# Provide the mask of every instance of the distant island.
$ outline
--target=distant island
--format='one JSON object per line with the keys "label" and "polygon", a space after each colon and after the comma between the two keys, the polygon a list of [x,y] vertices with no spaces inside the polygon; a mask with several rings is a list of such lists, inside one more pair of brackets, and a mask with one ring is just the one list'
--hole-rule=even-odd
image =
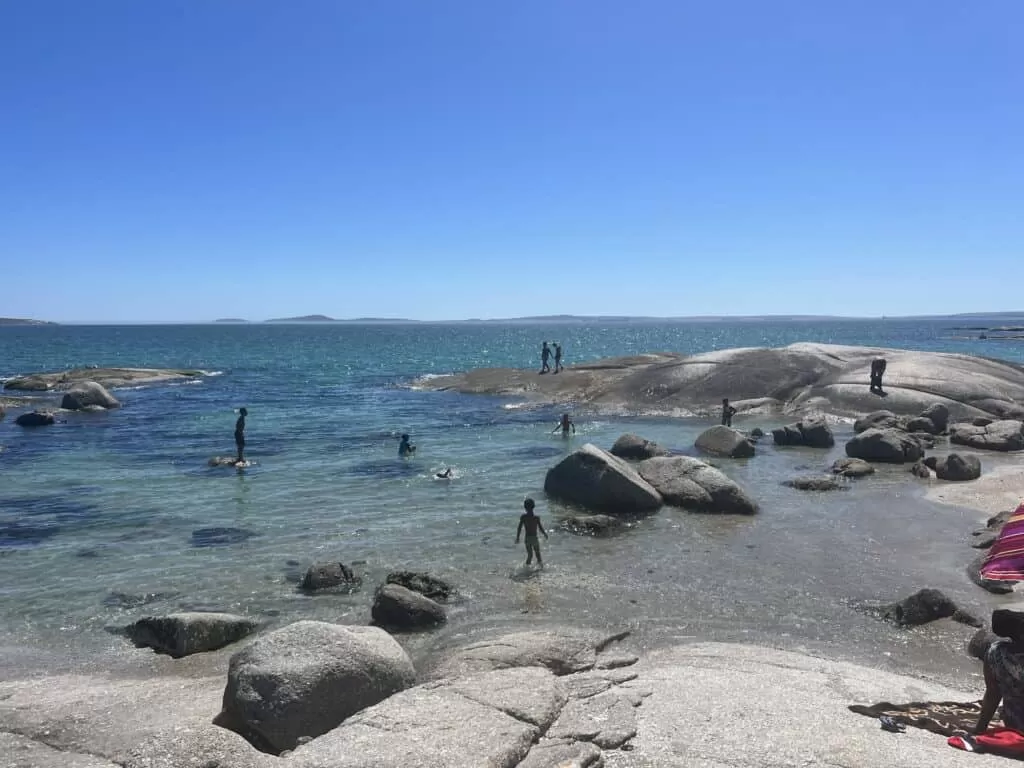
{"label": "distant island", "polygon": [[271,323],[309,323],[332,322],[338,322],[333,318],[323,315],[307,315],[305,316],[269,319],[264,322]]}
{"label": "distant island", "polygon": [[250,322],[244,319],[238,318],[221,318],[213,321],[214,323],[221,324],[244,324]]}
{"label": "distant island", "polygon": [[377,318],[369,317],[338,319],[323,315],[311,315],[298,317],[270,319],[263,322],[270,323],[326,323],[349,324],[386,324],[390,323],[403,324],[418,323],[419,321],[401,318]]}
{"label": "distant island", "polygon": [[58,325],[57,323],[32,319],[18,318],[12,318],[0,317],[0,326],[49,326]]}

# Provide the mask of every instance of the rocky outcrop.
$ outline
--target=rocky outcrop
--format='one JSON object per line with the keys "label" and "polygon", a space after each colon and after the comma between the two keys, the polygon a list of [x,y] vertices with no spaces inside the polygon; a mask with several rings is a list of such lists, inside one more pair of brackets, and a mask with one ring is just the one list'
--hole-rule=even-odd
{"label": "rocky outcrop", "polygon": [[790,479],[782,482],[782,485],[798,490],[819,492],[841,490],[848,490],[849,486],[841,482],[830,476],[806,476]]}
{"label": "rocky outcrop", "polygon": [[882,607],[881,612],[884,618],[900,626],[917,626],[944,618],[952,618],[956,621],[976,627],[981,626],[981,622],[969,614],[963,611],[949,598],[939,590],[927,588],[923,589],[901,601]]}
{"label": "rocky outcrop", "polygon": [[889,410],[873,411],[862,417],[857,419],[854,424],[854,431],[857,435],[869,429],[898,429],[905,430],[905,420]]}
{"label": "rocky outcrop", "polygon": [[204,371],[194,370],[130,368],[78,368],[52,373],[37,373],[8,379],[4,384],[4,389],[20,391],[70,391],[83,382],[95,383],[107,388],[138,386],[197,378],[206,375]]}
{"label": "rocky outcrop", "polygon": [[21,414],[15,419],[15,424],[22,427],[35,427],[53,425],[56,421],[54,414],[47,411],[33,411]]}
{"label": "rocky outcrop", "polygon": [[918,461],[923,454],[920,444],[905,432],[895,429],[881,429],[869,428],[852,438],[846,445],[846,453],[851,458],[858,458],[868,461],[887,463],[901,463]]}
{"label": "rocky outcrop", "polygon": [[827,423],[822,418],[803,420],[771,431],[776,445],[785,446],[803,446],[821,448],[831,448],[834,444],[834,436]]}
{"label": "rocky outcrop", "polygon": [[243,616],[221,613],[184,612],[158,617],[144,617],[125,627],[125,635],[138,647],[148,647],[159,653],[178,658],[201,652],[213,651],[239,641],[251,634],[259,627],[258,622]]}
{"label": "rocky outcrop", "polygon": [[549,495],[595,511],[611,514],[634,514],[654,511],[662,505],[661,496],[626,462],[605,452],[591,444],[586,444],[548,471],[545,479],[544,490]]}
{"label": "rocky outcrop", "polygon": [[445,601],[456,595],[456,588],[445,580],[423,572],[405,571],[395,571],[388,574],[385,579],[385,583],[398,585],[436,601]]}
{"label": "rocky outcrop", "polygon": [[238,732],[263,750],[275,753],[294,748],[302,737],[317,737],[338,726],[348,717],[413,684],[415,672],[407,654],[390,635],[376,627],[343,626],[314,621],[300,621],[261,636],[231,658],[221,714],[217,717],[217,724]]}
{"label": "rocky outcrop", "polygon": [[698,436],[695,442],[695,447],[702,452],[715,456],[731,458],[748,458],[754,456],[755,450],[753,441],[741,432],[730,427],[719,425],[706,430]]}
{"label": "rocky outcrop", "polygon": [[929,457],[924,460],[924,464],[935,473],[939,479],[950,481],[970,481],[981,477],[981,463],[979,458],[973,454],[951,453],[943,457]]}
{"label": "rocky outcrop", "polygon": [[831,468],[832,473],[841,476],[851,478],[857,478],[866,476],[875,473],[876,470],[874,466],[865,460],[857,458],[836,459]]}
{"label": "rocky outcrop", "polygon": [[657,457],[641,462],[637,468],[641,477],[657,490],[667,504],[699,512],[711,512],[735,514],[754,514],[759,507],[742,488],[720,471],[695,458],[679,456],[675,457]]}
{"label": "rocky outcrop", "polygon": [[924,418],[928,419],[932,424],[935,434],[942,434],[947,431],[950,414],[949,407],[941,403],[933,403],[926,408],[920,415]]}
{"label": "rocky outcrop", "polygon": [[691,412],[706,415],[716,414],[724,397],[732,401],[759,400],[760,409],[799,414],[816,411],[846,416],[868,413],[878,408],[880,397],[869,390],[870,364],[877,357],[887,358],[885,407],[896,415],[917,416],[939,403],[958,421],[983,416],[1018,418],[1024,398],[1024,368],[1015,364],[965,355],[807,343],[800,343],[781,348],[750,348],[723,350],[695,355],[653,354],[602,360],[575,365],[562,376],[538,376],[535,370],[483,369],[416,382],[419,388],[524,397],[547,403],[577,402],[601,409],[664,413]]}
{"label": "rocky outcrop", "polygon": [[1024,450],[1024,422],[1013,420],[1003,420],[992,422],[983,426],[978,426],[968,423],[955,423],[950,428],[950,443],[964,445],[978,449],[1007,452]]}
{"label": "rocky outcrop", "polygon": [[75,384],[64,395],[61,402],[61,408],[68,410],[82,410],[90,408],[112,409],[120,407],[120,402],[115,398],[101,385],[94,381],[83,381]]}
{"label": "rocky outcrop", "polygon": [[625,459],[641,460],[668,455],[668,451],[655,443],[633,434],[623,434],[616,441],[610,451],[612,455]]}
{"label": "rocky outcrop", "polygon": [[436,626],[445,622],[447,617],[444,607],[427,597],[397,584],[388,583],[383,585],[377,590],[372,608],[372,618],[378,626],[393,629],[412,629]]}
{"label": "rocky outcrop", "polygon": [[330,590],[344,592],[353,592],[361,586],[362,579],[343,563],[339,562],[312,564],[307,570],[302,579],[299,586],[303,591],[312,592]]}

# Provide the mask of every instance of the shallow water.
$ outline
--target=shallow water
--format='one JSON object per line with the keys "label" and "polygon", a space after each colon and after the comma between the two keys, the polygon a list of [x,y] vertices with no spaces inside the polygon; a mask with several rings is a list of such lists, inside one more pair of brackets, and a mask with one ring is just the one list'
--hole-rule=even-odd
{"label": "shallow water", "polygon": [[[307,616],[349,622],[367,622],[373,586],[395,567],[424,568],[456,581],[466,598],[452,608],[450,626],[438,635],[411,637],[413,647],[488,624],[518,625],[551,622],[634,627],[643,643],[683,638],[742,640],[813,649],[940,675],[967,664],[960,646],[971,630],[950,624],[901,633],[855,609],[861,602],[892,599],[924,586],[940,587],[981,614],[999,601],[972,586],[962,573],[973,552],[963,544],[978,515],[927,503],[904,471],[892,467],[837,494],[807,494],[780,486],[781,479],[822,469],[842,452],[843,424],[832,452],[762,446],[754,460],[715,462],[761,501],[762,513],[753,518],[703,516],[667,509],[613,535],[592,538],[560,531],[557,522],[571,511],[543,499],[544,471],[584,441],[608,447],[621,432],[632,431],[686,453],[707,422],[576,414],[580,433],[570,441],[551,434],[559,409],[532,407],[507,399],[419,391],[408,387],[418,376],[486,365],[532,365],[539,340],[557,338],[566,346],[567,362],[653,350],[686,352],[803,340],[981,353],[1024,362],[1024,343],[952,340],[946,323],[825,323],[562,326],[197,326],[0,328],[0,376],[79,365],[184,366],[219,372],[197,383],[118,391],[125,408],[108,414],[68,415],[68,423],[33,431],[0,421],[0,646],[10,665],[52,665],[54,650],[66,659],[100,659],[115,663],[136,652],[103,629],[148,613],[184,608],[242,611],[279,623]],[[310,562],[331,559],[357,564],[368,586],[356,595],[306,597],[295,590],[296,577]],[[523,497],[532,494],[553,537],[544,546],[547,568],[542,574],[521,570],[523,552],[512,543]],[[248,406],[247,454],[257,465],[245,472],[205,466],[211,456],[232,452],[233,407]],[[412,461],[397,458],[397,435],[408,430],[420,448]],[[433,474],[450,465],[456,478],[438,481]]]}

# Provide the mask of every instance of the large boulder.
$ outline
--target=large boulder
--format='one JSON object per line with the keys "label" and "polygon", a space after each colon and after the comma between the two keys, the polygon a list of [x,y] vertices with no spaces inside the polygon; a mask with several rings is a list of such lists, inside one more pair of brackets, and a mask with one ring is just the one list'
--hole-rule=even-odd
{"label": "large boulder", "polygon": [[399,585],[433,600],[447,600],[456,593],[456,588],[445,580],[423,572],[405,571],[395,571],[388,574],[385,579],[385,583]]}
{"label": "large boulder", "polygon": [[138,647],[148,647],[159,653],[178,658],[197,653],[215,650],[236,642],[251,634],[259,627],[258,622],[242,616],[223,613],[184,612],[158,617],[144,617],[127,626],[124,633]]}
{"label": "large boulder", "polygon": [[633,434],[622,434],[615,442],[610,451],[612,455],[625,459],[642,460],[658,456],[668,455],[668,451],[655,443]]}
{"label": "large boulder", "polygon": [[120,407],[119,401],[115,398],[101,385],[93,381],[83,381],[77,383],[63,395],[61,408],[69,410],[81,410],[92,407],[111,409]]}
{"label": "large boulder", "polygon": [[662,505],[661,496],[626,462],[605,452],[591,444],[586,444],[548,471],[545,480],[544,489],[547,494],[592,510],[614,514],[644,513],[654,511]]}
{"label": "large boulder", "polygon": [[231,657],[222,710],[215,723],[239,733],[261,749],[274,753],[294,748],[302,737],[316,737],[336,727],[352,715],[383,700],[414,683],[415,673],[411,660],[399,644],[383,630],[375,627],[345,626],[313,621],[300,621],[263,635]]}
{"label": "large boulder", "polygon": [[33,411],[19,415],[15,420],[16,425],[24,427],[33,427],[53,425],[56,421],[53,413],[46,411]]}
{"label": "large boulder", "polygon": [[657,490],[667,504],[701,512],[752,514],[758,510],[757,505],[740,486],[719,470],[693,457],[678,456],[674,457],[657,457],[641,462],[637,468],[642,478]]}
{"label": "large boulder", "polygon": [[831,430],[824,419],[807,419],[772,431],[773,438],[776,445],[797,445],[822,448],[829,448],[833,446],[835,441]]}
{"label": "large boulder", "polygon": [[1006,452],[1024,450],[1024,422],[1013,420],[1002,420],[992,422],[983,426],[978,426],[968,423],[959,423],[951,425],[949,439],[951,443],[968,446],[978,449],[1001,451]]}
{"label": "large boulder", "polygon": [[876,470],[874,466],[865,460],[856,458],[846,458],[842,459],[837,459],[833,464],[831,468],[832,473],[840,476],[851,478],[857,478],[866,476],[875,473]]}
{"label": "large boulder", "polygon": [[355,575],[350,568],[340,562],[313,564],[311,565],[300,582],[300,589],[310,592],[329,590],[348,592],[355,591],[361,584],[361,578]]}
{"label": "large boulder", "polygon": [[968,481],[978,479],[981,475],[981,463],[979,458],[973,454],[951,453],[943,457],[930,457],[925,460],[925,464],[934,471],[939,479],[950,481]]}
{"label": "large boulder", "polygon": [[882,607],[882,616],[900,626],[917,626],[944,618],[952,618],[958,622],[977,627],[981,626],[981,622],[961,609],[947,596],[937,589],[925,588],[898,602]]}
{"label": "large boulder", "polygon": [[748,458],[754,456],[755,450],[753,442],[748,437],[738,430],[722,425],[718,425],[704,431],[695,441],[695,445],[698,450],[716,456],[732,458]]}
{"label": "large boulder", "polygon": [[427,597],[397,584],[388,583],[383,585],[377,590],[371,612],[374,622],[379,626],[396,629],[411,629],[435,626],[445,622],[447,617],[444,607]]}
{"label": "large boulder", "polygon": [[879,410],[868,414],[855,421],[854,428],[855,433],[859,434],[869,429],[904,429],[905,425],[905,420],[889,410]]}
{"label": "large boulder", "polygon": [[941,403],[933,403],[922,412],[921,416],[930,420],[934,426],[937,434],[942,434],[947,430],[950,413],[948,407]]}
{"label": "large boulder", "polygon": [[870,428],[856,435],[846,444],[846,452],[849,457],[884,463],[900,463],[917,461],[923,454],[920,444],[912,437],[897,429],[878,429]]}

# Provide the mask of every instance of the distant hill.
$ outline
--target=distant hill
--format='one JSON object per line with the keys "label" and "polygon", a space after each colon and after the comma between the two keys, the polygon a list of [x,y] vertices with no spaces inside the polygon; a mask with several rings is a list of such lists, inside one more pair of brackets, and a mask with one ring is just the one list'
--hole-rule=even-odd
{"label": "distant hill", "polygon": [[0,326],[48,326],[57,325],[57,323],[32,319],[16,318],[10,318],[0,317]]}
{"label": "distant hill", "polygon": [[248,320],[237,318],[223,318],[221,319],[217,319],[212,322],[222,324],[244,324],[249,322]]}
{"label": "distant hill", "polygon": [[267,323],[305,323],[328,322],[338,322],[333,318],[323,315],[308,315],[303,316],[284,318],[277,318],[266,320]]}

